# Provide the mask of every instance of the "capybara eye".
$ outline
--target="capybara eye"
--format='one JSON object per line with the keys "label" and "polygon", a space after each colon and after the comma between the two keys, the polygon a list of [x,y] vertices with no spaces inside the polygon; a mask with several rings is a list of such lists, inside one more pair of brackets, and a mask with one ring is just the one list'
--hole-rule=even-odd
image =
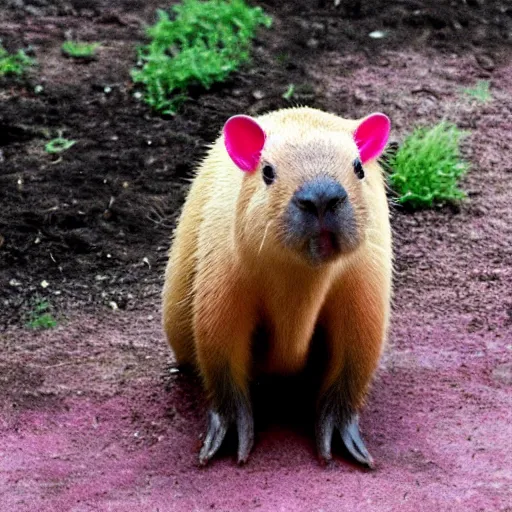
{"label": "capybara eye", "polygon": [[275,178],[275,171],[273,166],[269,164],[265,164],[263,167],[262,172],[263,179],[266,185],[270,185],[274,182]]}
{"label": "capybara eye", "polygon": [[362,179],[365,177],[365,173],[362,164],[361,160],[358,158],[356,158],[353,163],[354,171],[358,179]]}

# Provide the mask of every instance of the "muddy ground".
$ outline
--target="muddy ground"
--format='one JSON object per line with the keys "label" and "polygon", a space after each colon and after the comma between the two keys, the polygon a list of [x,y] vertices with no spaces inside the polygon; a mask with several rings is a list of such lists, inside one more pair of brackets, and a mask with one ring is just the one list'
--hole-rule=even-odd
{"label": "muddy ground", "polygon": [[[177,510],[339,511],[344,510],[512,510],[512,362],[512,61],[512,10],[506,1],[424,2],[412,0],[380,2],[260,2],[275,20],[272,30],[260,32],[251,65],[208,92],[196,89],[177,117],[158,117],[137,99],[128,73],[136,61],[135,46],[144,40],[144,25],[154,20],[154,10],[167,4],[155,1],[6,0],[0,9],[0,38],[9,50],[30,46],[39,64],[25,80],[3,79],[0,83],[0,407],[0,511]],[[332,467],[322,469],[316,461],[310,419],[296,410],[283,416],[276,396],[259,422],[257,444],[248,466],[237,468],[228,449],[209,469],[198,469],[196,459],[204,422],[204,403],[197,381],[172,371],[173,361],[159,327],[159,297],[168,241],[193,168],[228,116],[239,112],[254,114],[295,104],[311,105],[354,118],[379,109],[391,117],[396,142],[414,126],[446,118],[471,131],[462,150],[472,167],[463,184],[470,198],[460,205],[413,213],[393,207],[396,262],[394,312],[389,346],[361,422],[368,445],[378,464],[375,471],[367,472],[348,464],[341,455]],[[59,47],[67,37],[102,42],[97,60],[84,64],[63,57]],[[48,331],[32,331],[25,326],[36,301],[49,300],[59,325]],[[493,100],[483,105],[461,94],[461,88],[489,79]],[[59,157],[47,155],[43,144],[60,133],[78,142]],[[281,96],[293,82],[296,92],[290,102]],[[386,30],[386,38],[375,40],[367,36],[374,30]]]}

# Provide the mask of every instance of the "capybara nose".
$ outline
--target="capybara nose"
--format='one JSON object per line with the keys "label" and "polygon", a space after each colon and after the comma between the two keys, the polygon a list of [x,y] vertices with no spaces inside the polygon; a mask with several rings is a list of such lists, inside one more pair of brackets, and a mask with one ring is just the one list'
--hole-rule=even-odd
{"label": "capybara nose", "polygon": [[318,178],[307,182],[294,194],[292,200],[300,210],[311,214],[319,218],[324,217],[328,212],[333,212],[345,202],[347,198],[347,193],[344,187],[332,178]]}

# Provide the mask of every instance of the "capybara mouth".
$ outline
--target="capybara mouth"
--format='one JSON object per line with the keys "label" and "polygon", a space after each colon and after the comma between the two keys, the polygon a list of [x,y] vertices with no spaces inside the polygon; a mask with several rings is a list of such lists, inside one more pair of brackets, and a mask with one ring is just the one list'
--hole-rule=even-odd
{"label": "capybara mouth", "polygon": [[313,261],[318,262],[324,262],[332,259],[340,253],[340,245],[339,240],[335,233],[328,231],[321,231],[319,234],[310,238],[307,245],[308,251]]}

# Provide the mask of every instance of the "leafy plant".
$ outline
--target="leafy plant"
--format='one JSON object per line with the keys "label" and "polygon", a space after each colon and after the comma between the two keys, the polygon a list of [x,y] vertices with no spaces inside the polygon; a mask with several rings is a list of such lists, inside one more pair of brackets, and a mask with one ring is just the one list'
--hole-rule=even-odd
{"label": "leafy plant", "polygon": [[139,61],[141,68],[132,70],[133,81],[145,85],[144,100],[157,111],[168,114],[174,114],[178,106],[186,97],[187,88],[196,83],[208,89],[212,84],[225,80],[227,76],[249,60],[251,43],[258,25],[270,26],[271,18],[263,13],[261,8],[251,8],[242,0],[185,0],[181,3],[171,7],[172,17],[166,11],[158,10],[158,21],[146,30],[151,42],[138,50]]}
{"label": "leafy plant", "polygon": [[461,130],[453,124],[444,121],[432,127],[423,127],[415,129],[411,134],[407,136],[397,152],[389,157],[388,165],[392,169],[389,178],[391,187],[399,194],[398,203],[407,204],[413,207],[430,207],[436,204],[456,201],[465,198],[466,194],[458,186],[459,179],[467,172],[469,165],[460,158],[460,142],[468,133]]}
{"label": "leafy plant", "polygon": [[492,100],[492,95],[489,90],[490,85],[489,81],[485,80],[480,80],[472,87],[464,88],[463,93],[481,103],[486,103]]}
{"label": "leafy plant", "polygon": [[61,49],[64,54],[71,57],[75,58],[90,59],[94,58],[97,48],[101,47],[100,43],[95,42],[93,43],[88,43],[76,41],[67,41],[62,44]]}
{"label": "leafy plant", "polygon": [[56,319],[52,316],[51,311],[52,307],[48,300],[38,300],[35,304],[33,310],[29,312],[29,320],[27,323],[27,327],[34,329],[49,329],[55,327],[57,323]]}
{"label": "leafy plant", "polygon": [[28,68],[36,64],[35,59],[29,57],[22,49],[13,54],[9,54],[5,48],[0,44],[0,77],[9,75],[22,76],[28,69]]}
{"label": "leafy plant", "polygon": [[60,137],[58,137],[49,141],[45,146],[45,151],[50,154],[55,154],[60,153],[72,147],[76,142],[76,141]]}

